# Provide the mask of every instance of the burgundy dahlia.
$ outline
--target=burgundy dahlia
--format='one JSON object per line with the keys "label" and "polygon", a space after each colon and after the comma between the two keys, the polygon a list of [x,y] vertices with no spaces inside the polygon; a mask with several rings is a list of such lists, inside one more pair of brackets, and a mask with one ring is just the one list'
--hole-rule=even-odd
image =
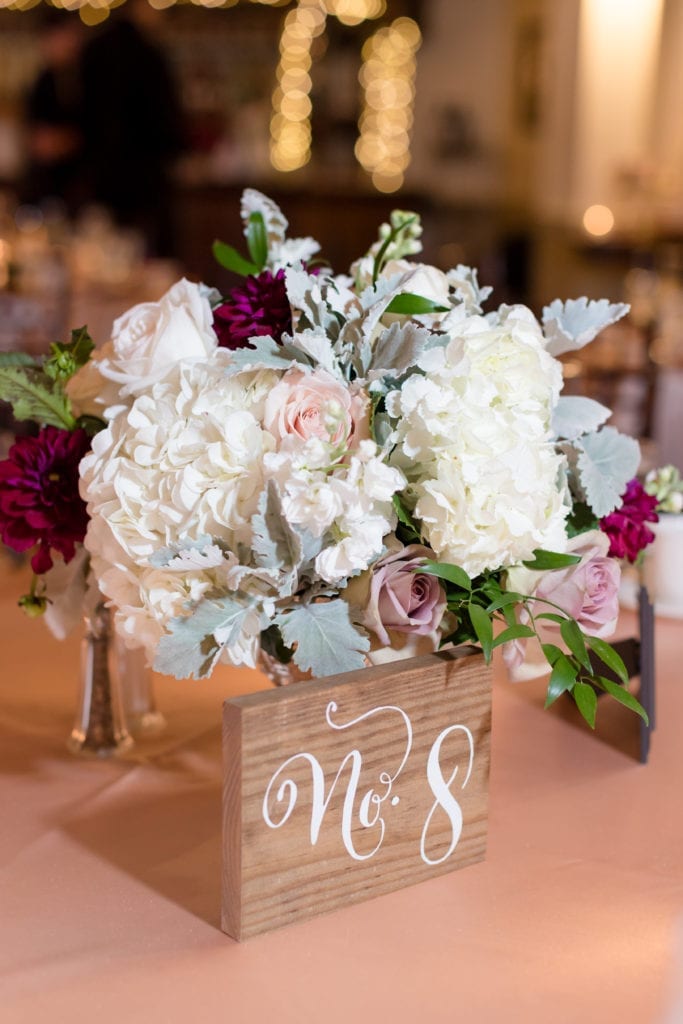
{"label": "burgundy dahlia", "polygon": [[75,556],[75,544],[84,539],[88,521],[85,502],[79,496],[79,463],[90,447],[89,437],[83,430],[69,431],[47,425],[34,437],[19,438],[13,445],[6,460],[0,462],[0,537],[8,547],[21,552],[39,545],[30,562],[35,573],[44,573],[53,566],[52,551],[59,552],[67,563]]}
{"label": "burgundy dahlia", "polygon": [[619,558],[625,558],[634,563],[639,553],[655,539],[655,534],[644,524],[657,522],[659,518],[656,511],[658,499],[654,496],[648,494],[638,480],[633,479],[628,484],[622,499],[622,505],[600,521],[600,529],[606,533],[610,540],[609,554]]}
{"label": "burgundy dahlia", "polygon": [[292,331],[292,314],[286,291],[284,270],[279,270],[274,276],[268,269],[256,276],[248,276],[241,285],[232,289],[222,304],[215,308],[213,324],[220,346],[232,349],[244,348],[251,336],[271,335],[279,343],[283,333]]}

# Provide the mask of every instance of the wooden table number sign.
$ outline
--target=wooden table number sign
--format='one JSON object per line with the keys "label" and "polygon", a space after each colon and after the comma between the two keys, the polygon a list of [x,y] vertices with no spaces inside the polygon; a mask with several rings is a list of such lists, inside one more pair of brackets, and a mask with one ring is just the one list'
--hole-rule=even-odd
{"label": "wooden table number sign", "polygon": [[224,711],[223,929],[232,937],[241,939],[410,885],[484,859],[486,846],[491,707],[491,674],[480,655],[455,650],[257,693],[225,702]]}

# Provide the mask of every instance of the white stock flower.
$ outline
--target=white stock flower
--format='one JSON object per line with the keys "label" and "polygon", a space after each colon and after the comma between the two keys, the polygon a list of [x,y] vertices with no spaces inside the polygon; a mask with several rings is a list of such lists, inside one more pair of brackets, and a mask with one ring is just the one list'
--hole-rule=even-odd
{"label": "white stock flower", "polygon": [[396,289],[396,294],[407,292],[421,296],[443,306],[450,306],[448,278],[442,271],[428,264],[418,263],[403,259],[394,259],[387,262],[383,268],[380,277],[387,280],[400,274],[400,279]]}
{"label": "white stock flower", "polygon": [[480,317],[468,318],[445,348],[427,351],[419,364],[429,375],[413,374],[387,401],[388,412],[398,421],[394,435],[398,445],[394,460],[408,476],[417,517],[424,522],[426,538],[440,559],[462,566],[470,576],[525,559],[538,546],[562,551],[566,543],[564,523],[569,508],[561,482],[565,459],[555,452],[550,435],[550,416],[561,386],[561,368],[545,351],[539,326],[529,311],[516,306],[497,324]]}
{"label": "white stock flower", "polygon": [[147,302],[135,306],[115,321],[110,347],[102,350],[102,356],[94,361],[97,371],[104,377],[119,384],[122,397],[139,394],[164,377],[181,360],[203,360],[211,356],[217,348],[217,339],[212,326],[213,317],[209,302],[202,287],[182,278],[157,302]]}

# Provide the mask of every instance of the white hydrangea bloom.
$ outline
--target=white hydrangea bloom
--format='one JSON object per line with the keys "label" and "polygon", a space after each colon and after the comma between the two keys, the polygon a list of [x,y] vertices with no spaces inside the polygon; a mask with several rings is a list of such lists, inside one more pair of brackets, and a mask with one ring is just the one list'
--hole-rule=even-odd
{"label": "white hydrangea bloom", "polygon": [[503,311],[499,324],[477,316],[466,319],[445,348],[428,350],[419,365],[429,375],[414,374],[386,401],[389,413],[397,420],[395,461],[408,476],[417,516],[424,521],[428,541],[440,559],[462,566],[472,576],[523,560],[538,546],[563,551],[566,541],[564,524],[569,508],[561,483],[565,459],[555,452],[550,433],[550,417],[561,387],[561,366],[545,351],[539,326],[532,314],[521,306]]}
{"label": "white hydrangea bloom", "polygon": [[91,520],[86,541],[102,590],[117,606],[117,627],[126,637],[138,636],[151,652],[169,619],[181,613],[187,601],[195,601],[219,583],[225,588],[228,571],[235,561],[227,558],[224,566],[192,570],[153,566],[150,560],[161,549],[208,535],[222,542],[229,552],[251,541],[251,522],[264,486],[263,456],[275,446],[272,436],[260,426],[266,396],[278,376],[270,370],[225,377],[225,367],[230,353],[217,351],[211,363],[180,363],[167,377],[137,399],[93,439],[92,451],[81,463],[81,492],[88,505]]}
{"label": "white hydrangea bloom", "polygon": [[283,511],[288,521],[317,537],[325,537],[324,547],[316,560],[316,572],[327,582],[336,582],[355,572],[366,568],[383,551],[383,538],[394,528],[396,520],[392,503],[392,496],[405,486],[405,477],[398,469],[385,464],[375,443],[369,440],[362,441],[351,455],[341,463],[335,448],[316,439],[311,439],[295,448],[286,444],[279,453],[265,456],[267,474],[277,481],[281,490]]}

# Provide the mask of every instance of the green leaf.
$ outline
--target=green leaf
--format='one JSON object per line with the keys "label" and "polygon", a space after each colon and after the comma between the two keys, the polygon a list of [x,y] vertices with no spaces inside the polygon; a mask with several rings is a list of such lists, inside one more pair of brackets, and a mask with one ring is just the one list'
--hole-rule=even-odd
{"label": "green leaf", "polygon": [[76,422],[78,428],[82,429],[87,433],[89,437],[93,437],[107,426],[105,421],[97,417],[89,415],[81,415]]}
{"label": "green leaf", "polygon": [[481,606],[474,604],[469,604],[469,613],[471,622],[485,657],[486,662],[489,663],[493,646],[493,628],[491,620],[487,612]]}
{"label": "green leaf", "polygon": [[536,636],[535,632],[531,627],[519,623],[515,623],[504,630],[494,639],[492,647],[495,648],[511,640],[522,638],[528,638]]}
{"label": "green leaf", "polygon": [[570,538],[579,534],[599,527],[599,521],[594,514],[591,508],[584,502],[574,501],[571,513],[567,521],[567,533]]}
{"label": "green leaf", "polygon": [[449,307],[440,304],[434,301],[415,294],[406,292],[398,295],[386,306],[385,312],[390,313],[408,315],[420,315],[441,312],[448,312]]}
{"label": "green leaf", "polygon": [[581,561],[581,556],[560,553],[548,551],[541,549],[535,549],[533,552],[534,558],[531,560],[524,560],[523,565],[527,568],[536,571],[544,571],[564,568],[576,564]]}
{"label": "green leaf", "polygon": [[45,361],[43,366],[44,372],[55,381],[66,382],[83,366],[88,362],[95,346],[89,334],[86,326],[71,331],[71,341],[67,343],[55,342],[50,347],[52,355]]}
{"label": "green leaf", "polygon": [[212,253],[217,262],[226,269],[242,276],[255,275],[259,273],[259,267],[254,263],[250,262],[243,257],[231,246],[216,239],[212,246]]}
{"label": "green leaf", "polygon": [[260,272],[266,266],[268,255],[268,238],[264,219],[261,211],[254,211],[249,216],[246,231],[247,242],[249,253],[253,262]]}
{"label": "green leaf", "polygon": [[392,498],[393,507],[400,524],[404,527],[405,535],[402,539],[409,542],[421,542],[421,537],[416,523],[406,508],[398,494],[394,494]]}
{"label": "green leaf", "polygon": [[555,645],[547,643],[542,643],[541,645],[543,653],[551,667],[558,661],[560,657],[566,657],[561,649]]}
{"label": "green leaf", "polygon": [[564,641],[571,652],[582,666],[590,673],[592,673],[592,667],[589,659],[583,634],[574,619],[568,618],[561,623],[561,634]]}
{"label": "green leaf", "polygon": [[616,652],[612,646],[603,640],[597,637],[587,636],[586,641],[588,645],[602,661],[605,665],[613,671],[624,684],[628,683],[629,675],[621,656]]}
{"label": "green leaf", "polygon": [[419,571],[436,576],[453,584],[459,588],[468,592],[471,591],[472,584],[470,579],[466,572],[461,568],[457,566],[433,561],[427,561]]}
{"label": "green leaf", "polygon": [[551,621],[556,624],[560,625],[567,620],[565,616],[555,613],[546,612],[535,614],[535,619],[543,619]]}
{"label": "green leaf", "polygon": [[24,352],[0,352],[0,368],[15,366],[31,366],[38,367],[39,363],[35,358]]}
{"label": "green leaf", "polygon": [[76,421],[71,411],[69,400],[58,385],[47,377],[43,370],[31,365],[0,366],[0,399],[11,404],[14,416],[17,420],[31,420],[44,425],[50,425],[71,430],[76,427]]}
{"label": "green leaf", "polygon": [[443,647],[447,645],[459,646],[468,643],[477,643],[477,637],[469,621],[468,617],[465,614],[459,621],[454,631],[447,636],[442,638],[440,646]]}
{"label": "green leaf", "polygon": [[343,600],[337,599],[330,602],[302,604],[276,615],[275,623],[280,629],[285,645],[294,650],[293,660],[302,671],[311,671],[314,677],[322,677],[355,670],[365,667],[364,652],[368,652],[370,645],[368,638],[355,629],[350,620],[348,606]]}
{"label": "green leaf", "polygon": [[619,702],[628,708],[636,712],[643,720],[647,724],[649,724],[649,718],[645,710],[637,699],[626,689],[617,683],[605,677],[599,676],[597,679],[599,684],[613,697]]}
{"label": "green leaf", "polygon": [[[546,696],[545,707],[549,707],[561,694],[575,687],[578,672],[578,668],[562,651],[558,651],[558,655],[552,662],[552,671]],[[545,653],[545,648],[553,645],[542,645]]]}
{"label": "green leaf", "polygon": [[591,728],[595,728],[595,719],[597,707],[597,696],[593,687],[583,682],[577,682],[572,691],[572,695],[581,714],[587,723]]}
{"label": "green leaf", "polygon": [[420,251],[421,246],[414,241],[421,233],[420,219],[416,213],[394,210],[390,217],[391,224],[390,229],[380,246],[375,258],[373,266],[372,283],[375,284],[386,262],[390,259],[399,259],[407,255]]}
{"label": "green leaf", "polygon": [[523,599],[522,595],[512,592],[505,592],[499,597],[489,603],[485,608],[489,614],[504,608],[522,603]]}

